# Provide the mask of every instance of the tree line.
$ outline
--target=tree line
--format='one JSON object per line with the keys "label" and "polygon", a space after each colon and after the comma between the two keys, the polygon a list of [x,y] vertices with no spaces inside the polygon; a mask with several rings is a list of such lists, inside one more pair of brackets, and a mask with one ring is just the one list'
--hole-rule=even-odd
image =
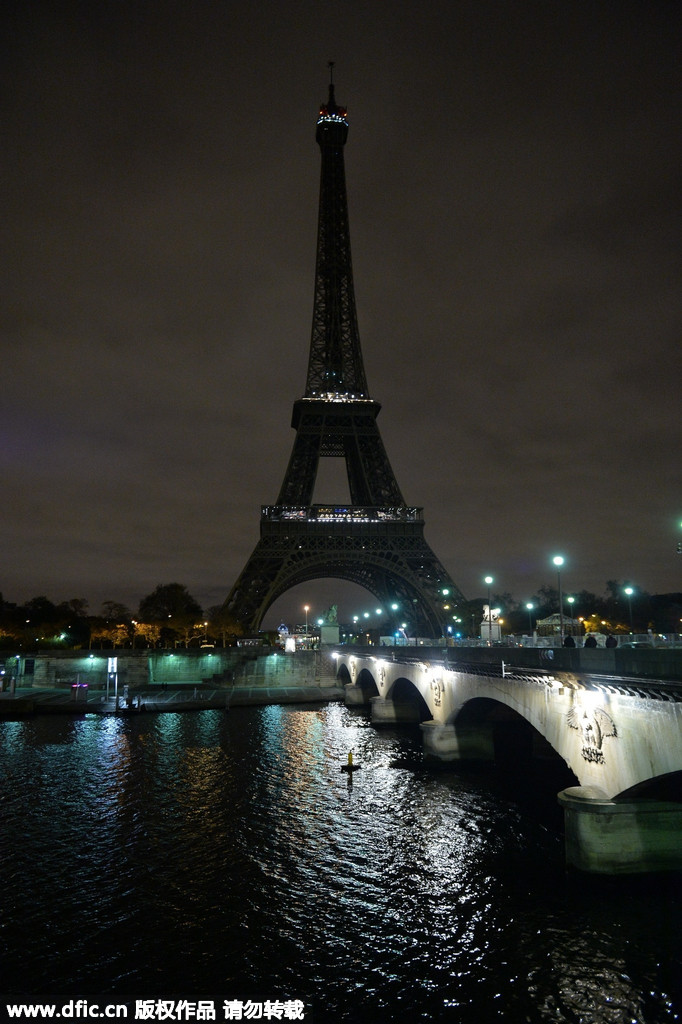
{"label": "tree line", "polygon": [[[652,595],[631,585],[626,581],[608,580],[602,596],[586,590],[562,593],[563,613],[565,617],[582,621],[585,630],[606,633],[645,633],[649,630],[655,633],[682,633],[682,593]],[[537,621],[559,612],[559,593],[557,587],[541,586],[535,594],[523,601],[518,601],[508,593],[491,594],[492,605],[499,608],[505,627],[503,632],[517,635],[528,633]],[[483,599],[467,603],[478,612],[483,606]]]}
{"label": "tree line", "polygon": [[220,606],[204,611],[182,583],[159,584],[153,592],[142,598],[135,612],[119,602],[105,600],[98,615],[88,615],[88,602],[81,597],[55,604],[44,596],[35,597],[21,606],[0,599],[0,646],[31,648],[72,648],[95,647],[199,646],[203,643],[226,643],[228,639],[242,635],[241,625]]}
{"label": "tree line", "polygon": [[[75,598],[56,604],[43,595],[19,605],[0,599],[0,648],[88,648],[201,646],[203,642],[224,645],[244,634],[239,621],[219,605],[205,611],[182,583],[161,584],[140,601],[136,612],[115,601],[104,601],[99,614],[90,615],[86,599]],[[632,594],[626,594],[627,583],[609,579],[601,596],[585,590],[563,594],[564,616],[582,620],[586,631],[615,633],[651,631],[665,634],[682,632],[682,593],[652,595],[632,587]],[[519,602],[509,593],[491,594],[493,606],[500,609],[504,632],[518,635],[530,632],[538,620],[557,612],[559,608],[558,589],[544,586],[528,599]],[[455,631],[465,636],[479,635],[485,598],[477,598],[450,609]]]}

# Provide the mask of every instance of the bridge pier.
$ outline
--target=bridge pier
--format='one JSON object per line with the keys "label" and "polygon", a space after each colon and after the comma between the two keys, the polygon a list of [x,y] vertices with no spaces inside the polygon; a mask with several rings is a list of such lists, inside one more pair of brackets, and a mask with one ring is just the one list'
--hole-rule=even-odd
{"label": "bridge pier", "polygon": [[368,703],[368,699],[361,687],[355,684],[347,684],[344,688],[344,698],[345,704],[354,706],[359,705],[365,705]]}
{"label": "bridge pier", "polygon": [[570,787],[557,795],[564,812],[566,865],[590,873],[619,874],[651,872],[682,869],[682,803],[649,800],[629,801],[610,800],[598,789],[591,787]]}
{"label": "bridge pier", "polygon": [[415,704],[407,702],[398,702],[386,699],[375,695],[370,701],[371,707],[371,721],[373,725],[390,724],[414,724],[419,723],[419,709]]}
{"label": "bridge pier", "polygon": [[452,724],[440,724],[434,721],[421,722],[424,751],[427,758],[438,761],[494,761],[494,745],[492,727],[486,724],[481,724],[459,727]]}

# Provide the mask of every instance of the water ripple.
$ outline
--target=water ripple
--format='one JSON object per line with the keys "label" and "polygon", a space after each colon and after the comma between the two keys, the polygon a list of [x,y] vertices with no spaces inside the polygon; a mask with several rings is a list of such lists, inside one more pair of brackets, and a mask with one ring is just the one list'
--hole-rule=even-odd
{"label": "water ripple", "polygon": [[[326,709],[268,708],[117,719],[39,719],[2,725],[0,811],[0,875],[3,897],[0,937],[2,990],[32,994],[216,993],[228,997],[251,993],[307,998],[316,1006],[316,1021],[451,1020],[456,1024],[481,1021],[663,1024],[679,1019],[681,960],[676,937],[681,901],[678,878],[636,883],[576,883],[563,872],[561,837],[552,823],[536,818],[487,777],[462,771],[425,772],[417,734],[371,728],[360,712],[333,705]],[[350,784],[339,768],[351,748],[362,767]]]}

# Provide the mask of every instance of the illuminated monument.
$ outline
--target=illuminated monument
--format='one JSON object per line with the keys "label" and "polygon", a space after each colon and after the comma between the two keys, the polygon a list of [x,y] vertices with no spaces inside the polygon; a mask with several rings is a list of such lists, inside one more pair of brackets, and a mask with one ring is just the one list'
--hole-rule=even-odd
{"label": "illuminated monument", "polygon": [[[277,501],[261,509],[260,540],[226,600],[226,608],[249,631],[256,631],[271,604],[293,586],[318,578],[339,578],[357,583],[371,592],[394,623],[407,622],[411,635],[440,638],[463,596],[424,539],[423,509],[405,505],[376,424],[381,405],[369,396],[359,339],[353,283],[343,149],[349,132],[346,110],[336,104],[332,82],[327,103],[321,107],[315,136],[321,151],[321,176],[313,321],[305,395],[293,403],[292,426],[296,431],[293,449]],[[330,505],[311,504],[320,458],[344,458],[351,501]]]}

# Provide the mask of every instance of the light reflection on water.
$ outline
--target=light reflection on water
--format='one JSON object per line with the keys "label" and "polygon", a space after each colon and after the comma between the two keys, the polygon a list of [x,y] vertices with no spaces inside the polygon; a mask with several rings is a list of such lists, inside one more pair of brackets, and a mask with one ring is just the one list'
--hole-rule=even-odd
{"label": "light reflection on water", "polygon": [[[201,995],[305,998],[312,1002],[317,1022],[366,1020],[569,1021],[658,1024],[679,1019],[681,958],[675,936],[681,903],[678,877],[631,882],[587,881],[563,874],[562,839],[551,822],[535,816],[488,775],[424,769],[418,734],[372,728],[361,712],[332,704],[321,709],[275,707],[114,718],[43,717],[2,724],[0,811],[3,900],[0,957],[3,991],[40,995]],[[340,769],[350,749],[362,767],[351,783]]]}

